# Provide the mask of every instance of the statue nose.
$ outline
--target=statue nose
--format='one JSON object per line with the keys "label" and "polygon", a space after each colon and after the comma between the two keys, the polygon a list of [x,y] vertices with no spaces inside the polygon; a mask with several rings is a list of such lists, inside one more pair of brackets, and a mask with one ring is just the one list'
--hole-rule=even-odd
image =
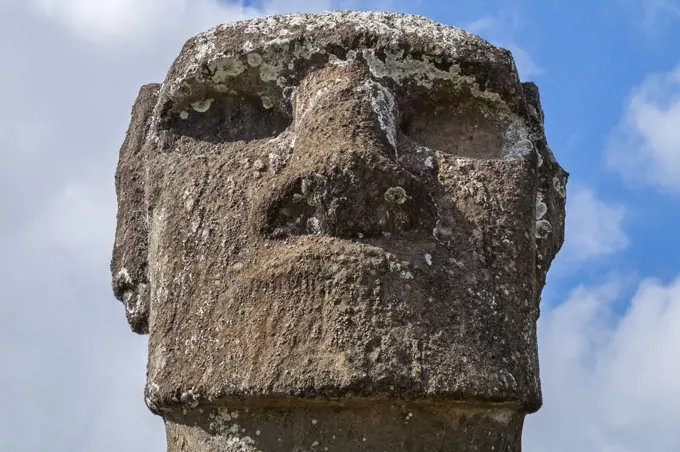
{"label": "statue nose", "polygon": [[357,63],[341,67],[330,67],[312,74],[302,82],[295,93],[294,116],[294,125],[296,136],[296,148],[304,149],[309,155],[304,157],[322,159],[326,156],[356,153],[367,158],[381,155],[393,161],[397,154],[397,137],[398,113],[394,95],[389,89],[372,79],[368,70]]}
{"label": "statue nose", "polygon": [[432,223],[433,209],[427,197],[428,190],[419,179],[399,165],[397,154],[397,110],[394,97],[388,89],[373,80],[359,68],[325,68],[305,80],[299,87],[294,99],[295,156],[278,188],[261,211],[264,215],[267,235],[278,237],[309,234],[321,234],[347,238],[375,237],[411,229],[422,223]]}

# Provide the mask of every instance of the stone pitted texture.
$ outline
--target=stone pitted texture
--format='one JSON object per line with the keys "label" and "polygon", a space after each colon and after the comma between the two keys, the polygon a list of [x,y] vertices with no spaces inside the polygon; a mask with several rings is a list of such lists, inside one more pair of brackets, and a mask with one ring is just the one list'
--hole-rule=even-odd
{"label": "stone pitted texture", "polygon": [[563,241],[566,175],[547,147],[537,86],[520,82],[510,53],[466,32],[420,17],[400,14],[341,12],[322,14],[277,16],[220,26],[189,40],[172,66],[163,85],[146,85],[138,97],[117,172],[118,224],[112,264],[114,294],[123,301],[132,330],[150,334],[146,405],[166,420],[169,451],[384,451],[519,451],[523,416],[541,407],[536,337],[540,295],[548,268]]}

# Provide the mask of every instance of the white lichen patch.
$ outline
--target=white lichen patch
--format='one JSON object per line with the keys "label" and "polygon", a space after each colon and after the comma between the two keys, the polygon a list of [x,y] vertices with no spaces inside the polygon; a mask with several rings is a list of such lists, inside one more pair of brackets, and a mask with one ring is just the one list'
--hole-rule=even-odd
{"label": "white lichen patch", "polygon": [[382,85],[372,81],[368,81],[356,89],[361,92],[366,92],[369,94],[372,108],[376,115],[380,127],[388,141],[395,151],[397,151],[397,120],[396,116],[395,99],[393,93]]}
{"label": "white lichen patch", "polygon": [[536,151],[534,144],[531,138],[530,130],[522,119],[509,116],[504,119],[509,121],[505,128],[504,135],[504,139],[501,152],[503,157],[509,159],[518,158],[529,154]]}
{"label": "white lichen patch", "polygon": [[472,159],[464,157],[456,157],[454,161],[457,167],[462,170],[467,170],[471,169],[474,165]]}
{"label": "white lichen patch", "polygon": [[310,234],[316,235],[320,235],[322,231],[321,229],[321,225],[320,221],[316,218],[312,217],[307,220],[307,229]]}
{"label": "white lichen patch", "polygon": [[197,112],[202,113],[207,112],[210,108],[214,100],[214,99],[210,98],[202,100],[191,103],[191,108]]}
{"label": "white lichen patch", "polygon": [[425,160],[424,163],[425,167],[429,169],[433,169],[434,167],[434,160],[432,156],[428,156]]}
{"label": "white lichen patch", "polygon": [[431,266],[433,261],[432,260],[432,256],[429,254],[425,254],[424,258],[425,258],[426,263],[430,266]]}
{"label": "white lichen patch", "polygon": [[189,115],[189,114],[186,110],[182,110],[179,115],[182,120],[184,120],[188,119]]}
{"label": "white lichen patch", "polygon": [[239,75],[246,70],[246,66],[241,60],[239,56],[228,56],[213,60],[207,65],[212,73],[212,81],[217,84],[225,83],[230,79]]}
{"label": "white lichen patch", "polygon": [[389,203],[391,203],[399,205],[403,204],[408,200],[408,196],[404,188],[399,186],[395,187],[392,187],[387,190],[384,195],[384,199]]}
{"label": "white lichen patch", "polygon": [[132,279],[129,274],[127,268],[123,267],[118,271],[114,277],[115,284],[118,285],[123,285],[128,286],[132,285]]}
{"label": "white lichen patch", "polygon": [[261,99],[263,107],[263,108],[267,109],[271,109],[273,106],[274,105],[272,101],[269,97],[265,96],[262,96]]}
{"label": "white lichen patch", "polygon": [[441,79],[447,79],[451,80],[456,78],[456,73],[455,66],[451,66],[451,71],[447,72],[437,68],[432,64],[427,61],[413,59],[410,55],[404,56],[403,49],[395,53],[388,53],[385,57],[385,61],[381,60],[376,54],[374,49],[363,49],[362,54],[367,63],[372,74],[377,78],[389,78],[400,82],[405,79],[413,80],[420,85],[431,88],[434,80]]}
{"label": "white lichen patch", "polygon": [[409,280],[414,279],[414,275],[411,272],[404,270],[402,272],[401,270],[400,277],[403,279]]}
{"label": "white lichen patch", "polygon": [[141,311],[144,307],[144,295],[147,289],[147,284],[139,284],[131,291],[126,291],[123,297],[123,300],[127,314],[133,316]]}
{"label": "white lichen patch", "polygon": [[453,63],[448,70],[439,69],[427,55],[420,59],[416,59],[409,55],[404,55],[404,51],[400,50],[394,53],[387,53],[384,61],[377,56],[374,49],[364,49],[362,53],[372,74],[377,78],[389,78],[399,82],[406,80],[411,80],[424,87],[431,89],[435,80],[446,80],[457,86],[467,85],[475,97],[486,99],[507,108],[505,103],[497,93],[481,90],[478,83],[473,76],[461,75],[460,66]]}
{"label": "white lichen patch", "polygon": [[[199,36],[197,40],[198,44],[196,45],[195,52],[193,57],[195,61],[199,62],[205,59],[209,55],[215,51],[215,42],[211,39],[206,36]],[[211,37],[214,38],[214,36]]]}
{"label": "white lichen patch", "polygon": [[[209,439],[211,443],[216,443],[219,450],[235,451],[242,452],[259,452],[262,450],[255,446],[255,441],[249,436],[241,436],[236,432],[230,432],[225,438],[221,436]],[[218,449],[210,449],[214,451]]]}
{"label": "white lichen patch", "polygon": [[188,406],[192,408],[196,408],[199,404],[200,394],[196,392],[195,388],[190,388],[190,389],[180,394],[179,401]]}
{"label": "white lichen patch", "polygon": [[552,231],[552,225],[547,220],[543,219],[536,222],[536,231],[535,235],[536,239],[542,239],[547,237]]}
{"label": "white lichen patch", "polygon": [[258,53],[253,53],[247,54],[247,61],[249,65],[253,67],[257,67],[261,64],[262,64],[263,60],[262,56]]}
{"label": "white lichen patch", "polygon": [[536,220],[540,220],[544,217],[548,210],[548,208],[544,201],[544,197],[542,192],[537,192],[536,205]]}
{"label": "white lichen patch", "polygon": [[231,432],[238,433],[239,429],[240,428],[238,424],[233,424],[231,423],[235,416],[226,409],[220,408],[215,412],[210,414],[209,417],[210,421],[209,426],[210,429],[219,433],[224,433]]}
{"label": "white lichen patch", "polygon": [[313,31],[319,29],[334,29],[343,23],[354,27],[356,31],[369,31],[375,34],[395,38],[402,37],[406,34],[414,34],[420,37],[425,37],[444,46],[460,46],[462,41],[481,41],[477,37],[457,28],[440,24],[430,19],[420,16],[379,12],[349,11],[335,11],[310,15],[296,14],[254,19],[215,27],[214,29],[203,34],[214,34],[227,28],[246,25],[245,33],[261,35],[270,37],[277,36],[281,37],[289,35],[293,29],[304,26],[305,31]]}
{"label": "white lichen patch", "polygon": [[553,186],[560,197],[564,199],[566,196],[566,192],[564,183],[562,182],[558,176],[554,176],[552,182],[553,182]]}

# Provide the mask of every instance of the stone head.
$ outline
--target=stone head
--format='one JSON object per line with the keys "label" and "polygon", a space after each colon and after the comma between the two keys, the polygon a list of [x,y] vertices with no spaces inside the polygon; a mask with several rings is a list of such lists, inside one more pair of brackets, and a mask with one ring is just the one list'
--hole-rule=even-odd
{"label": "stone head", "polygon": [[118,222],[112,265],[114,293],[123,301],[133,331],[150,334],[146,402],[154,412],[234,401],[273,404],[292,399],[301,404],[315,401],[432,400],[465,404],[501,404],[526,413],[538,409],[541,403],[536,337],[540,295],[548,268],[563,241],[566,174],[556,162],[546,142],[537,86],[520,82],[511,54],[469,33],[419,17],[398,14],[347,12],[269,17],[220,26],[187,41],[162,84],[141,88],[117,170]]}

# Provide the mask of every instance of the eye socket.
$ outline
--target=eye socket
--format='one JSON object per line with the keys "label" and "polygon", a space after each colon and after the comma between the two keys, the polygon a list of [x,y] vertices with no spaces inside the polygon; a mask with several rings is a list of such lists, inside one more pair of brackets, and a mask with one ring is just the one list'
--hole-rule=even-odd
{"label": "eye socket", "polygon": [[508,125],[502,119],[494,118],[491,111],[477,99],[464,101],[443,99],[438,103],[431,102],[406,110],[402,116],[401,129],[403,133],[416,142],[434,150],[462,157],[485,159],[503,158],[503,150],[507,140],[505,136]]}
{"label": "eye socket", "polygon": [[168,125],[175,133],[203,141],[214,142],[224,142],[247,141],[276,137],[290,126],[292,121],[290,116],[274,106],[271,100],[265,97],[218,94],[207,99],[189,104],[183,109],[172,115]]}

